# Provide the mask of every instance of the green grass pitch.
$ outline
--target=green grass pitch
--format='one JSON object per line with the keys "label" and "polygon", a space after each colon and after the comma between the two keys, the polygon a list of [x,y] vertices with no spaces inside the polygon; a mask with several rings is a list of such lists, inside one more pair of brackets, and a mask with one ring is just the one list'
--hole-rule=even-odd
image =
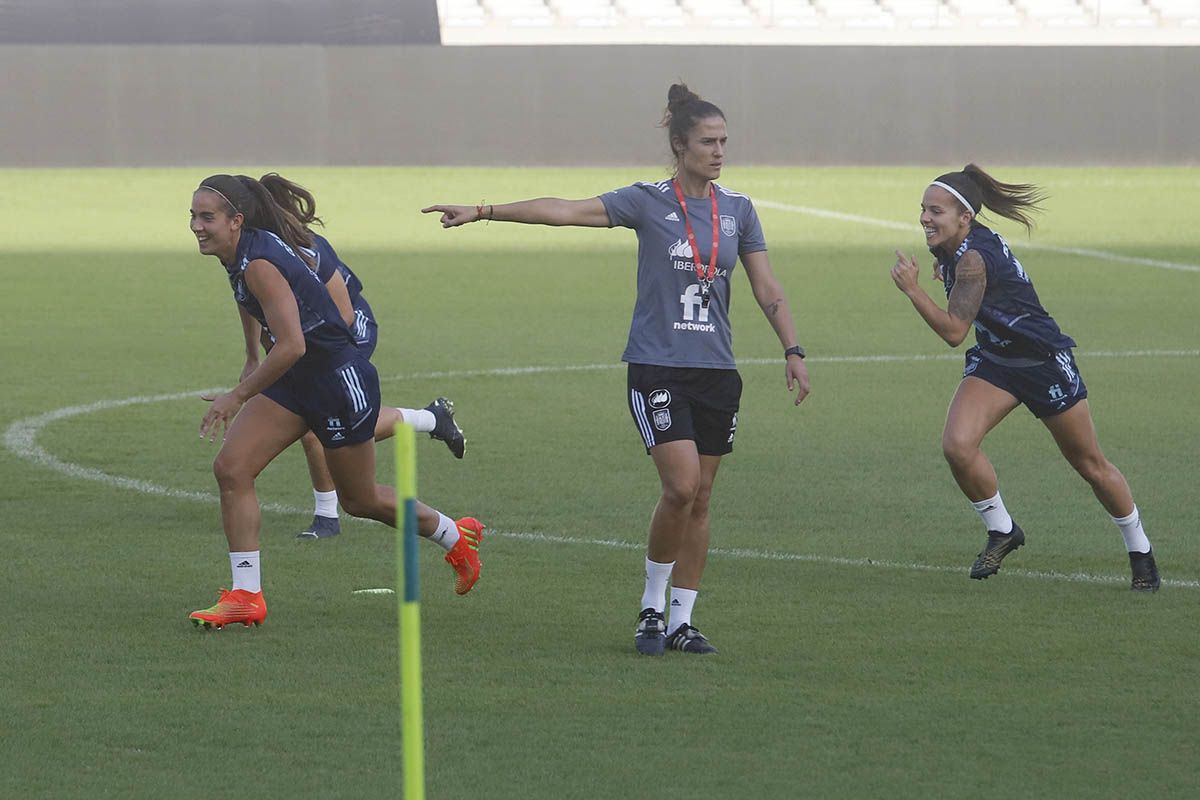
{"label": "green grass pitch", "polygon": [[[481,225],[446,232],[417,209],[435,202],[495,202],[547,195],[586,197],[638,179],[665,178],[661,170],[281,169],[315,191],[332,243],[363,279],[382,326],[377,362],[387,403],[421,407],[441,393],[454,399],[470,445],[459,463],[438,442],[418,441],[419,496],[452,515],[477,515],[490,525],[481,584],[461,599],[436,546],[421,546],[428,788],[430,798],[1188,797],[1200,783],[1197,753],[1200,573],[1196,480],[1200,273],[1200,169],[1019,168],[988,165],[1000,179],[1039,182],[1052,196],[1034,236],[1000,223],[1051,312],[1080,344],[1078,355],[1104,450],[1129,478],[1167,582],[1157,596],[1133,596],[1120,535],[1037,421],[1020,409],[984,445],[1030,542],[985,583],[965,574],[985,535],[940,458],[939,430],[962,364],[923,324],[888,276],[895,248],[923,253],[916,217],[922,188],[942,168],[848,169],[728,168],[722,183],[754,197],[809,360],[814,394],[795,410],[784,387],[778,344],[740,275],[734,278],[734,344],[746,383],[736,449],[717,477],[711,557],[694,618],[721,650],[716,657],[640,659],[632,649],[646,527],[658,484],[625,408],[621,356],[632,306],[636,243],[632,232]],[[289,450],[261,477],[263,570],[271,617],[261,629],[198,633],[185,619],[229,580],[210,465],[217,448],[197,438],[202,388],[231,385],[241,366],[238,317],[220,264],[199,255],[186,223],[190,193],[206,170],[0,171],[0,314],[4,321],[0,467],[0,582],[3,586],[0,796],[27,798],[397,797],[401,786],[396,597],[353,591],[395,586],[394,535],[380,525],[346,520],[341,538],[303,545],[292,539],[312,512],[301,450]],[[392,480],[392,448],[380,446],[381,477]]]}

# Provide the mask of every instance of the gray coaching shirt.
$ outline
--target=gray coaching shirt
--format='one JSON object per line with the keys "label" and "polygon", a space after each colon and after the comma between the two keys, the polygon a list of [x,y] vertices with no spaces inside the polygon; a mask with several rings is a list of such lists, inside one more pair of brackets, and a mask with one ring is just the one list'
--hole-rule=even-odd
{"label": "gray coaching shirt", "polygon": [[[623,362],[680,367],[735,369],[728,312],[730,299],[730,277],[740,255],[767,250],[758,216],[749,197],[712,184],[717,195],[720,235],[717,269],[707,309],[702,306],[700,284],[672,180],[655,183],[641,182],[600,195],[612,226],[634,228],[638,238],[637,297]],[[704,268],[709,264],[712,236],[712,198],[687,198],[688,212]]]}

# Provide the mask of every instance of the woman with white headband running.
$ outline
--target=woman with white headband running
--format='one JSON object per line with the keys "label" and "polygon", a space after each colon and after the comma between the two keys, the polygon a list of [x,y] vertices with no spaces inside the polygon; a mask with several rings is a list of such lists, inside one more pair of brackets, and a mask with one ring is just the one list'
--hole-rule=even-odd
{"label": "woman with white headband running", "polygon": [[1071,350],[1076,344],[1043,308],[1026,272],[1003,238],[976,220],[983,208],[1032,229],[1031,211],[1037,211],[1044,196],[1036,185],[1001,183],[972,163],[960,171],[941,175],[924,190],[920,218],[928,247],[935,258],[933,279],[942,281],[949,300],[945,311],[919,286],[917,260],[898,251],[891,275],[897,287],[907,296],[926,323],[950,346],[957,347],[974,327],[977,341],[967,352],[963,376],[949,408],[942,439],[943,453],[959,486],[987,527],[987,542],[969,571],[972,579],[984,579],[998,572],[1002,559],[1025,543],[1025,534],[1008,513],[1000,496],[995,469],[981,450],[982,439],[1021,403],[1048,428],[1066,459],[1089,484],[1123,536],[1130,561],[1133,591],[1157,592],[1161,579],[1126,478],[1101,452],[1087,400],[1087,391]]}

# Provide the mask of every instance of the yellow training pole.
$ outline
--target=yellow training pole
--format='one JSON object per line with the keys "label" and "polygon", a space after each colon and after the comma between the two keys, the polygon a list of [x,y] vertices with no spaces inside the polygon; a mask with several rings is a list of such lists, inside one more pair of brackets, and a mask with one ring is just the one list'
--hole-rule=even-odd
{"label": "yellow training pole", "polygon": [[424,761],[424,735],[422,697],[422,680],[417,545],[415,432],[409,424],[401,423],[396,426],[395,445],[397,460],[396,478],[397,484],[398,541],[397,546],[398,576],[402,583],[401,601],[399,605],[399,635],[404,795],[405,800],[425,800]]}

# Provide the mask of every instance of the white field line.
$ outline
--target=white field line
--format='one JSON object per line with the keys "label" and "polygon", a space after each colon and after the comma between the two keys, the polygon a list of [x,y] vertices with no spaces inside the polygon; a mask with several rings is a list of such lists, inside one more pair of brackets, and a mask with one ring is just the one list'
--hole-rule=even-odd
{"label": "white field line", "polygon": [[[198,398],[203,393],[226,391],[218,387],[177,393],[132,397],[118,400],[100,401],[84,405],[63,408],[14,422],[6,429],[3,442],[6,449],[23,459],[64,474],[72,478],[88,480],[145,494],[206,503],[219,503],[219,497],[213,493],[191,491],[166,487],[148,481],[109,474],[97,469],[61,460],[36,443],[38,434],[51,423],[69,418],[127,406]],[[286,513],[305,513],[298,509],[271,503],[262,505],[264,510]]]}
{"label": "white field line", "polygon": [[[217,505],[220,499],[216,494],[171,488],[148,481],[109,474],[97,469],[61,460],[36,443],[39,433],[51,423],[78,416],[134,405],[190,399],[223,389],[217,387],[173,393],[131,397],[63,408],[13,422],[5,431],[3,441],[5,448],[20,458],[76,479],[89,480],[143,494]],[[748,549],[712,548],[709,553],[719,557],[772,561],[813,563],[842,566],[952,573],[960,573],[962,568],[861,558],[857,559]],[[475,377],[489,375],[519,375],[623,368],[623,364],[501,368],[422,373],[397,376],[392,380]],[[644,544],[606,539],[584,539],[532,533],[492,530],[492,534],[524,541],[583,545],[634,550],[643,550]],[[1005,574],[1035,579],[1110,584],[1123,583],[1128,579],[1123,576],[1104,576],[1006,569]],[[813,358],[809,360],[831,363],[852,363],[907,362],[959,359],[961,355],[943,354],[934,356],[854,356]],[[1101,351],[1084,354],[1090,357],[1200,357],[1200,350],[1148,350],[1144,351]],[[263,503],[263,510],[282,514],[307,515],[311,509],[276,503]],[[1200,588],[1200,581],[1164,579],[1166,585],[1187,588]],[[742,359],[743,364],[778,364],[778,359]]]}
{"label": "white field line", "polygon": [[[769,200],[756,199],[754,203],[758,207],[871,226],[912,233],[918,232],[921,228],[916,222],[904,223],[823,209],[777,202]],[[1026,241],[1019,246],[1023,249],[1038,250],[1097,259],[1108,261],[1177,271],[1200,272],[1200,266],[1161,260],[1128,256],[1110,252],[1088,249],[1056,246]]]}
{"label": "white field line", "polygon": [[[850,567],[931,572],[951,574],[966,574],[967,568],[963,566],[954,567],[872,559],[802,554],[741,548],[710,547],[709,556],[768,561],[809,563]],[[526,541],[573,545],[584,545],[629,550],[644,551],[646,544],[610,539],[587,539],[544,534],[489,529],[489,534]],[[1025,570],[1017,568],[1004,568],[1003,574],[1033,579],[1100,584],[1126,584],[1130,580],[1128,576]],[[1200,580],[1164,579],[1163,584],[1185,588],[1200,588]]]}
{"label": "white field line", "polygon": [[[395,381],[479,377],[519,376],[556,373],[601,371],[625,369],[627,365],[619,362],[613,363],[578,365],[556,365],[488,368],[410,373],[381,378],[385,381]],[[838,364],[913,363],[937,361],[961,361],[964,357],[961,351],[956,353],[837,356],[809,356],[805,363]],[[1180,350],[1148,349],[1125,351],[1075,351],[1076,358],[1155,358],[1200,357],[1200,349]],[[741,358],[737,360],[738,365],[775,365],[781,363],[778,357],[768,358]]]}

